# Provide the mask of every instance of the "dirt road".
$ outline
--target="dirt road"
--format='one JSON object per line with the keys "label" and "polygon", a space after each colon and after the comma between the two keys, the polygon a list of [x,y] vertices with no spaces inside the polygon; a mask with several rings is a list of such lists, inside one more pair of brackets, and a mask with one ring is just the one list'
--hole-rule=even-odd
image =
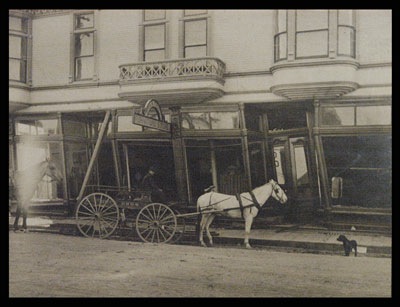
{"label": "dirt road", "polygon": [[194,246],[143,243],[97,239],[41,233],[17,233],[9,232],[9,297],[16,297],[387,297],[391,296],[391,258],[347,257],[336,255],[324,255],[300,253],[290,253],[259,249],[248,250],[241,248],[223,247],[205,248]]}

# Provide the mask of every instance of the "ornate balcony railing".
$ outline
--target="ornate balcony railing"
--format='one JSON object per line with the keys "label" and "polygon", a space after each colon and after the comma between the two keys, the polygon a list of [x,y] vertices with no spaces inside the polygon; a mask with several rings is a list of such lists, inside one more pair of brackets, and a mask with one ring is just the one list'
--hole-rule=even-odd
{"label": "ornate balcony railing", "polygon": [[223,76],[225,72],[225,64],[220,60],[216,58],[206,57],[201,58],[183,59],[173,60],[169,60],[153,62],[144,62],[129,64],[124,64],[119,66],[120,74],[120,81],[131,81],[174,78],[197,77],[209,77],[217,79],[219,81],[223,81]]}

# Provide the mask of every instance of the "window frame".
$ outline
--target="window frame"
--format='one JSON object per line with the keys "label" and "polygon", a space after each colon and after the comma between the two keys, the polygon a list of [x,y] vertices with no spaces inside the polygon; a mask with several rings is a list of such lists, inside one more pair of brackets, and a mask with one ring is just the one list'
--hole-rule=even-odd
{"label": "window frame", "polygon": [[[295,27],[294,36],[295,34],[295,41],[294,45],[295,59],[299,59],[320,58],[324,58],[329,56],[329,48],[330,36],[329,32],[330,18],[330,10],[324,10],[322,11],[326,11],[327,19],[327,27],[325,28],[316,29],[308,30],[301,30],[299,31],[297,30],[298,16],[297,14],[298,10],[296,10],[295,13],[294,23]],[[326,53],[324,54],[313,55],[307,56],[298,56],[298,34],[301,33],[314,33],[316,32],[326,32],[327,34],[326,49]]]}
{"label": "window frame", "polygon": [[[351,10],[352,18],[352,24],[350,25],[341,24],[339,23],[340,13],[341,10],[337,10],[337,46],[336,48],[338,57],[339,56],[348,56],[354,58],[356,58],[356,26],[355,28],[356,20],[356,15],[354,11],[355,10]],[[350,50],[351,48],[350,54],[344,54],[339,52],[339,42],[340,44],[339,36],[340,28],[342,27],[351,29],[351,33]]]}
{"label": "window frame", "polygon": [[[205,46],[206,51],[206,55],[201,57],[206,57],[211,56],[211,26],[209,20],[211,17],[208,9],[205,13],[201,13],[190,15],[186,15],[184,10],[182,10],[182,18],[180,19],[179,34],[180,37],[179,42],[179,58],[186,58],[186,48],[191,47]],[[187,45],[186,44],[185,30],[186,22],[200,21],[201,20],[205,20],[206,24],[206,40],[205,44],[201,44]]]}
{"label": "window frame", "polygon": [[[9,40],[11,36],[22,38],[20,39],[25,41],[25,50],[21,50],[21,57],[17,58],[15,57],[11,57],[9,51],[9,64],[11,60],[17,60],[20,64],[19,72],[20,78],[18,79],[11,79],[9,73],[9,81],[18,83],[19,84],[25,84],[30,86],[32,83],[31,63],[32,53],[32,21],[30,17],[20,13],[16,13],[10,12],[9,17],[21,19],[21,22],[26,22],[26,29],[25,33],[23,28],[21,31],[9,28]],[[21,77],[21,64],[22,62],[25,72],[22,79]]]}
{"label": "window frame", "polygon": [[[145,11],[147,10],[142,10],[141,14],[142,22],[139,28],[140,33],[139,34],[139,62],[146,62],[146,51],[151,51],[164,50],[164,59],[159,61],[167,60],[169,57],[169,43],[168,45],[169,39],[168,14],[167,10],[164,10],[164,18],[160,19],[145,20]],[[164,37],[163,48],[146,49],[145,32],[146,27],[156,26],[159,25],[164,25]],[[147,61],[150,62],[155,62],[153,61]]]}
{"label": "window frame", "polygon": [[[71,14],[71,18],[72,28],[70,41],[71,45],[70,60],[70,72],[69,81],[70,83],[77,82],[89,82],[98,80],[97,63],[97,34],[96,25],[98,22],[98,12],[91,10],[89,11],[81,11]],[[75,40],[77,35],[86,34],[88,33],[92,34],[92,44],[93,46],[92,55],[85,55],[77,56],[76,51]],[[92,77],[82,78],[76,78],[76,60],[82,58],[89,58],[93,58]],[[90,15],[90,13],[93,17],[93,25],[94,26],[80,29],[76,28],[76,20],[77,16],[82,15]]]}

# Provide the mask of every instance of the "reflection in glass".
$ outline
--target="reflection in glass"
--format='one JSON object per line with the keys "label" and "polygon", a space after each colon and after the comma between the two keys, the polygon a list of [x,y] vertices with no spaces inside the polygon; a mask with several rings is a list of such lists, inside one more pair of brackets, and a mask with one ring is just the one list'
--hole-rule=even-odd
{"label": "reflection in glass", "polygon": [[392,155],[391,136],[383,135],[372,135],[368,136],[322,137],[322,139],[328,176],[329,178],[336,177],[343,177],[343,196],[340,203],[345,206],[370,207],[375,207],[390,208],[392,197],[391,191],[392,183]]}
{"label": "reflection in glass", "polygon": [[280,184],[285,184],[285,177],[283,167],[284,167],[283,164],[285,160],[284,157],[284,146],[282,145],[278,145],[280,146],[274,146],[274,165],[277,177],[277,182]]}
{"label": "reflection in glass", "polygon": [[75,16],[75,27],[76,29],[80,29],[93,28],[94,26],[94,15],[92,14],[81,14]]}
{"label": "reflection in glass", "polygon": [[238,112],[210,112],[210,114],[212,129],[238,129],[239,125]]}
{"label": "reflection in glass", "polygon": [[133,124],[132,121],[132,116],[124,116],[120,115],[119,117],[118,115],[118,122],[117,131],[120,132],[133,132],[142,131],[142,126]]}
{"label": "reflection in glass", "polygon": [[347,126],[354,125],[354,107],[325,107],[321,109],[321,119],[322,125],[333,126],[340,126],[338,125]]}
{"label": "reflection in glass", "polygon": [[309,182],[307,166],[305,153],[304,146],[301,146],[295,145],[294,150],[295,165],[296,169],[296,174],[297,186],[307,185]]}
{"label": "reflection in glass", "polygon": [[365,106],[361,107],[357,107],[357,120],[356,118],[357,125],[390,125],[391,123],[391,106]]}
{"label": "reflection in glass", "polygon": [[182,127],[188,129],[210,129],[209,114],[207,113],[183,113],[182,116]]}

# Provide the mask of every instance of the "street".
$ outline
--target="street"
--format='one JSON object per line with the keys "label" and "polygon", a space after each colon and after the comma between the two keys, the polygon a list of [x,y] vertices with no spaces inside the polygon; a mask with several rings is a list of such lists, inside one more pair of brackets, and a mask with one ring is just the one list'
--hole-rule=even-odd
{"label": "street", "polygon": [[194,246],[146,243],[95,239],[46,233],[16,233],[9,231],[9,297],[16,297],[256,297],[391,297],[391,258],[363,257],[286,252],[255,248],[250,250],[238,247],[228,247],[219,245],[209,248]]}

